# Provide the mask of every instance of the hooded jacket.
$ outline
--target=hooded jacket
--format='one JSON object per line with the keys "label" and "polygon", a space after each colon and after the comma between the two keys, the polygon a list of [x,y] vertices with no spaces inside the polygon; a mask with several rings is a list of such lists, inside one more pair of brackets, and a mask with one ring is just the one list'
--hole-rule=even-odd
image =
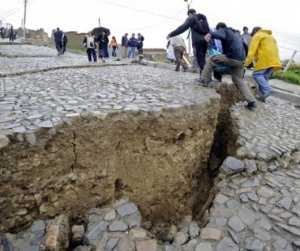
{"label": "hooded jacket", "polygon": [[247,66],[254,62],[255,70],[257,71],[266,69],[273,68],[274,70],[283,68],[280,60],[278,47],[277,43],[270,30],[259,30],[253,37],[251,41],[247,58],[245,62],[246,67]]}
{"label": "hooded jacket", "polygon": [[169,37],[173,37],[181,34],[190,28],[191,29],[193,46],[194,45],[198,43],[203,43],[207,44],[207,43],[204,39],[205,35],[210,32],[210,31],[206,16],[202,14],[195,14],[193,15],[188,17],[184,23],[175,30],[169,34]]}
{"label": "hooded jacket", "polygon": [[228,58],[241,61],[244,61],[246,56],[244,47],[243,42],[241,37],[236,31],[231,28],[222,28],[217,30],[217,31],[211,33],[212,37],[212,38],[221,40],[223,52]]}

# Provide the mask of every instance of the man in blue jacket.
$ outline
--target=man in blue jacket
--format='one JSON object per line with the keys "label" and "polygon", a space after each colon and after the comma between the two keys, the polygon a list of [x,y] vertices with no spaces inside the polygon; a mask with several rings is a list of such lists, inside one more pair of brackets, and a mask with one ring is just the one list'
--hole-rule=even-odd
{"label": "man in blue jacket", "polygon": [[138,42],[137,38],[136,38],[134,33],[133,33],[131,38],[129,39],[128,44],[128,57],[131,58],[135,58],[136,56],[138,46]]}
{"label": "man in blue jacket", "polygon": [[255,99],[249,87],[244,80],[244,61],[246,57],[242,39],[240,35],[236,31],[231,28],[228,28],[225,23],[219,23],[216,28],[216,31],[210,33],[205,36],[205,38],[208,42],[212,39],[219,39],[222,44],[223,54],[212,56],[208,59],[206,64],[201,75],[201,79],[200,80],[204,86],[209,86],[212,81],[212,73],[215,67],[219,65],[225,66],[229,68],[229,73],[231,74],[233,83],[235,84],[242,94],[248,103],[246,107],[250,110],[255,110],[256,106]]}
{"label": "man in blue jacket", "polygon": [[202,14],[197,14],[195,10],[193,9],[189,9],[188,13],[188,17],[184,23],[175,30],[168,35],[168,39],[175,36],[179,35],[186,31],[186,30],[191,29],[193,47],[194,47],[196,54],[197,61],[201,71],[203,70],[205,63],[205,58],[208,46],[208,42],[204,39],[205,35],[209,33],[210,31],[206,16]]}

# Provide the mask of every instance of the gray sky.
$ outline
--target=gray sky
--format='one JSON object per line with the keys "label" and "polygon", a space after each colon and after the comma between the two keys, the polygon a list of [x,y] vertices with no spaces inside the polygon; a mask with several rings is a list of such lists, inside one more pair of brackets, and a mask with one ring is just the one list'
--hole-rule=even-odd
{"label": "gray sky", "polygon": [[[125,32],[140,32],[144,34],[146,39],[145,44],[146,47],[164,47],[166,43],[166,35],[184,21],[186,17],[186,3],[182,0],[87,0],[83,1],[77,0],[29,0],[27,26],[30,28],[43,28],[49,33],[54,27],[60,27],[65,31],[75,30],[85,32],[90,30],[97,25],[98,17],[101,17],[102,25],[111,29],[112,34],[117,36],[120,41],[120,36]],[[270,1],[272,0],[253,0],[249,1],[235,0],[218,1],[204,0],[193,0],[192,7],[207,16],[211,26],[215,26],[218,21],[222,21],[235,28],[241,29],[244,24],[251,28],[258,25],[273,30],[277,39],[281,47],[295,48],[300,49],[300,20],[299,16],[300,0]],[[0,0],[0,19],[11,23],[15,26],[20,26],[22,15],[23,0]]]}

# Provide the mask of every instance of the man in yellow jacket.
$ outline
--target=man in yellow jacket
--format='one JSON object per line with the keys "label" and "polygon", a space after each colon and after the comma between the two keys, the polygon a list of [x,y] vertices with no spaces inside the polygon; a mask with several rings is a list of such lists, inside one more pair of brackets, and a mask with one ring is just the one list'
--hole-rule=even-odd
{"label": "man in yellow jacket", "polygon": [[254,80],[257,82],[259,89],[259,100],[265,102],[267,97],[269,97],[272,91],[272,87],[270,85],[268,81],[273,72],[273,71],[283,68],[279,56],[279,52],[276,40],[272,35],[272,32],[268,30],[264,30],[259,27],[254,27],[252,34],[252,39],[250,45],[249,51],[245,63],[246,68],[253,63],[255,68],[253,75]]}

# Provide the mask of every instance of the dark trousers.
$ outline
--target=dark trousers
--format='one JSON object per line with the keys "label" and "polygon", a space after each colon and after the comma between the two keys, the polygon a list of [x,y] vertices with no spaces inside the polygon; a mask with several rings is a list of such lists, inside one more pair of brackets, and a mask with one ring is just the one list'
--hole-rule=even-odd
{"label": "dark trousers", "polygon": [[12,42],[14,41],[14,35],[15,34],[11,33],[9,35],[9,41]]}
{"label": "dark trousers", "polygon": [[196,56],[197,62],[199,66],[201,71],[203,70],[205,65],[206,59],[206,54],[208,46],[207,43],[201,43],[201,42],[193,45],[195,49]]}
{"label": "dark trousers", "polygon": [[55,42],[56,48],[58,53],[61,54],[62,52],[62,44],[58,42],[56,44]]}
{"label": "dark trousers", "polygon": [[113,46],[112,49],[112,56],[115,57],[117,56],[116,51],[117,47]]}
{"label": "dark trousers", "polygon": [[108,46],[107,45],[105,46],[99,47],[99,58],[108,58],[109,57],[108,50]]}
{"label": "dark trousers", "polygon": [[92,48],[88,48],[87,51],[88,58],[89,62],[97,62],[97,59],[96,50]]}

